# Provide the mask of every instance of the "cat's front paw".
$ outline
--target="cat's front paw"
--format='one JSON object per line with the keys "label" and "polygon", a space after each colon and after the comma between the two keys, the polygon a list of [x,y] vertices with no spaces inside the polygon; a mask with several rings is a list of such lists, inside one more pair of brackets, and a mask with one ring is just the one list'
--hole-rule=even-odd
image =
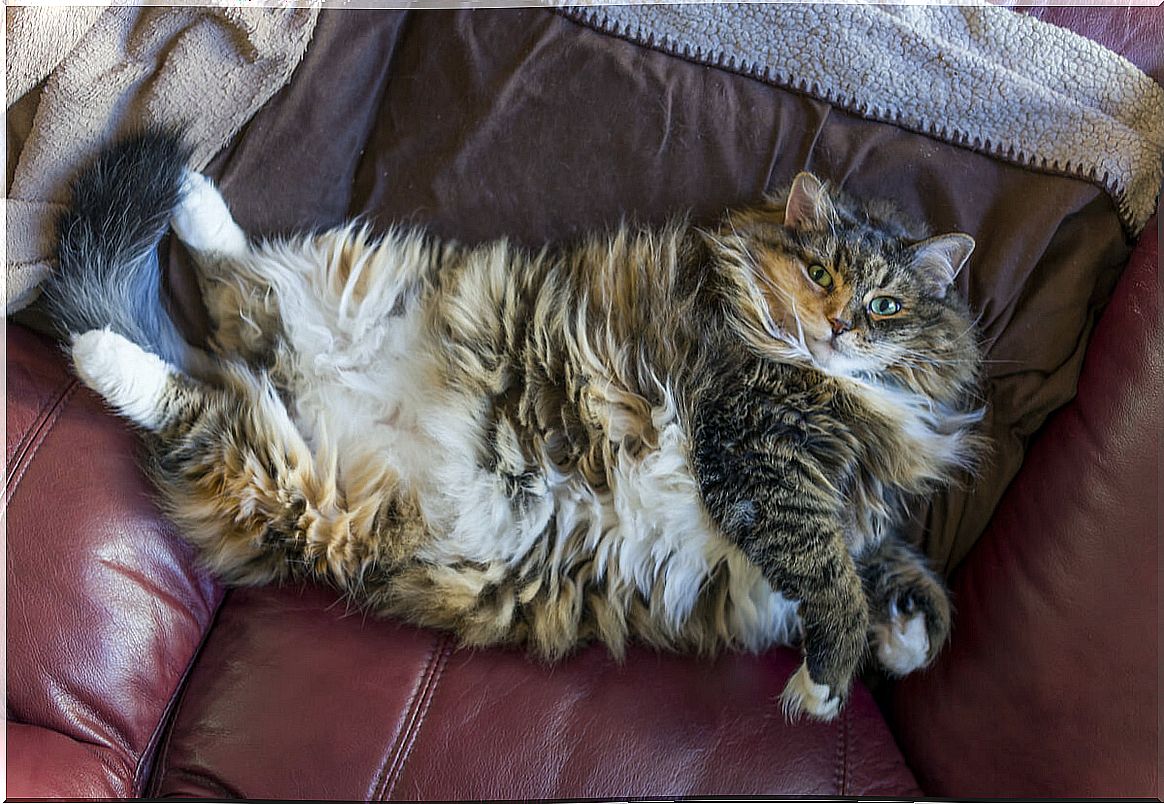
{"label": "cat's front paw", "polygon": [[195,171],[188,171],[182,187],[182,200],[172,216],[171,224],[179,239],[193,251],[214,254],[238,255],[245,252],[247,248],[246,236],[234,221],[225,200],[209,178]]}
{"label": "cat's front paw", "polygon": [[837,694],[826,684],[814,682],[811,677],[806,663],[802,663],[799,668],[788,681],[780,697],[783,710],[786,717],[792,719],[803,713],[818,719],[828,721],[834,719],[838,713],[842,702],[841,696]]}
{"label": "cat's front paw", "polygon": [[121,335],[107,328],[91,330],[77,336],[72,343],[72,357],[76,373],[87,386],[105,398],[107,402],[121,413],[143,427],[152,428],[158,426],[169,381],[174,369],[159,357],[145,351]]}

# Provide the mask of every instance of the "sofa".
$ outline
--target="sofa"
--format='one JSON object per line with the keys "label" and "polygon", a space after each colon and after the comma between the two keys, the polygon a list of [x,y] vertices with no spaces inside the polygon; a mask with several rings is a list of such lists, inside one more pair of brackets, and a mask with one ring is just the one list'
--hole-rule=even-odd
{"label": "sofa", "polygon": [[[329,589],[306,585],[227,589],[199,566],[194,552],[158,511],[139,468],[137,435],[72,375],[63,350],[29,317],[6,325],[7,795],[14,798],[555,799],[706,796],[884,797],[1159,797],[1158,617],[1159,437],[1164,415],[1164,338],[1159,319],[1159,218],[1133,238],[1120,231],[1111,200],[1091,183],[1032,171],[880,121],[864,121],[808,96],[606,35],[550,10],[328,11],[321,13],[311,47],[294,77],[207,166],[245,228],[262,235],[331,224],[359,212],[376,224],[402,219],[469,241],[505,234],[533,245],[631,214],[650,220],[682,207],[698,217],[759,193],[802,164],[879,186],[908,187],[944,221],[967,224],[982,244],[1027,242],[1007,228],[1015,215],[976,183],[1017,190],[1048,276],[1062,276],[1087,258],[1104,268],[1080,293],[1073,337],[1026,386],[997,384],[1034,405],[1011,428],[1021,453],[981,515],[960,502],[934,505],[926,549],[949,578],[956,611],[952,636],[932,666],[901,681],[867,677],[834,721],[786,720],[776,698],[801,659],[794,647],[703,660],[632,648],[621,663],[593,645],[550,667],[516,650],[464,649],[447,634],[368,617]],[[1159,8],[1016,8],[1074,30],[1131,59],[1158,82],[1164,77],[1164,17]],[[175,313],[193,340],[205,334],[205,320],[178,245],[162,244]],[[1000,348],[1029,348],[1036,363],[1050,347],[1036,326],[1038,284],[1028,279],[1011,323],[994,333]],[[584,75],[597,89],[562,94]],[[980,290],[971,276],[961,286],[974,302]],[[944,542],[934,522],[958,522]],[[954,189],[943,181],[955,174],[971,177]]]}

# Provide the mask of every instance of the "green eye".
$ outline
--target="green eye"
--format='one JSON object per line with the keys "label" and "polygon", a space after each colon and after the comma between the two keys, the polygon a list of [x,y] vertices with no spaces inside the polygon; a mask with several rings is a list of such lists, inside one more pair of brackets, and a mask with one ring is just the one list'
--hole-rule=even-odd
{"label": "green eye", "polygon": [[900,303],[896,298],[885,296],[874,297],[870,302],[868,309],[873,315],[886,317],[896,315],[902,308]]}
{"label": "green eye", "polygon": [[822,266],[818,264],[813,264],[808,267],[807,272],[810,278],[817,284],[823,288],[828,289],[833,286],[833,279],[830,273]]}

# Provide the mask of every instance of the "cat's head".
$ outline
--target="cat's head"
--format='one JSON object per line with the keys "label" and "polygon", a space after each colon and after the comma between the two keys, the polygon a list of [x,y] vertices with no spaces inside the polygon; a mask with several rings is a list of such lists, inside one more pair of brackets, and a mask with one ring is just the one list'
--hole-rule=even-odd
{"label": "cat's head", "polygon": [[859,203],[825,185],[809,173],[800,173],[788,189],[756,207],[730,212],[721,227],[708,237],[717,260],[736,285],[733,302],[741,328],[752,345],[785,359],[792,355],[829,374],[889,378],[937,399],[953,399],[975,381],[980,360],[973,324],[966,306],[951,286],[975,246],[971,236],[959,233],[922,238],[884,202]]}

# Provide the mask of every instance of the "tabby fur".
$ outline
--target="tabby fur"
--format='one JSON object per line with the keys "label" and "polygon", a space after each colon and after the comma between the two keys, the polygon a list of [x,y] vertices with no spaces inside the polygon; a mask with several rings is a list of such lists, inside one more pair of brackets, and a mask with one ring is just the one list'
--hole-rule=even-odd
{"label": "tabby fur", "polygon": [[[211,182],[184,167],[186,152],[173,134],[151,132],[111,148],[79,180],[60,234],[60,270],[47,292],[82,379],[143,430],[150,473],[167,513],[220,577],[242,585],[304,579],[329,583],[369,610],[456,632],[467,645],[524,644],[540,657],[557,660],[583,641],[599,640],[620,656],[628,640],[703,654],[803,642],[806,661],[784,691],[787,709],[834,717],[869,644],[890,672],[905,673],[931,660],[948,629],[948,603],[941,584],[897,534],[907,497],[938,488],[972,466],[981,448],[974,392],[980,360],[967,308],[949,286],[974,244],[966,234],[925,239],[880,203],[862,204],[801,173],[786,191],[701,229],[681,217],[656,228],[625,225],[570,245],[531,252],[503,240],[469,247],[404,228],[377,233],[361,225],[259,243],[245,236]],[[214,330],[205,351],[181,343],[157,298],[147,299],[148,316],[133,309],[157,284],[153,249],[170,214],[175,232],[193,254]],[[884,295],[902,304],[893,316],[872,314]]]}

